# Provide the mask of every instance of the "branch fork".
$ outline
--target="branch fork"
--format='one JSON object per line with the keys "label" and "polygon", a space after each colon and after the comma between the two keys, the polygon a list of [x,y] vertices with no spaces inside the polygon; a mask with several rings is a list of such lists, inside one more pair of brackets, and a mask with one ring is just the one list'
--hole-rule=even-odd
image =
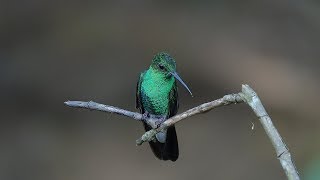
{"label": "branch fork", "polygon": [[[275,150],[278,158],[289,180],[299,180],[300,178],[295,166],[291,158],[291,155],[288,149],[279,133],[273,124],[271,118],[267,113],[258,96],[256,92],[248,85],[242,85],[242,91],[238,93],[226,95],[219,99],[209,102],[200,105],[170,118],[165,121],[158,127],[149,131],[145,132],[140,138],[136,140],[136,144],[140,145],[146,142],[152,141],[157,133],[177,123],[182,120],[195,115],[206,112],[218,107],[227,105],[240,103],[244,102],[249,105],[255,114],[259,119]],[[65,103],[67,106],[101,111],[105,112],[114,113],[132,118],[139,121],[143,121],[154,127],[154,119],[151,117],[147,117],[139,113],[129,111],[112,106],[101,104],[91,101],[87,102],[79,101],[66,101]]]}

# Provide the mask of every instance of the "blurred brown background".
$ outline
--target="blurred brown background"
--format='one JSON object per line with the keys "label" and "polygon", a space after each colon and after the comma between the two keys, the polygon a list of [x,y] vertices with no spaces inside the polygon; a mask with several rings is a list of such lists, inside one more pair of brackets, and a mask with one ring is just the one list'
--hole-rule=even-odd
{"label": "blurred brown background", "polygon": [[[140,147],[135,146],[135,140],[144,132],[141,123],[124,117],[99,112],[68,108],[62,103],[67,100],[91,100],[124,108],[135,111],[135,87],[139,73],[148,67],[155,52],[166,51],[177,60],[178,71],[193,92],[194,98],[190,97],[184,89],[180,88],[180,112],[202,103],[219,98],[226,94],[240,91],[241,84],[248,83],[257,91],[289,148],[299,171],[303,177],[320,169],[312,165],[320,156],[319,90],[320,24],[320,2],[315,0],[303,1],[251,1],[220,0],[212,1],[89,1],[13,1],[5,0],[0,2],[0,60],[1,113],[0,136],[0,180],[67,180],[140,179],[246,179],[275,180],[286,179],[269,140],[257,119],[245,104],[224,107],[189,119],[177,125],[180,148],[180,158],[174,163],[157,160],[146,143]],[[251,122],[255,123],[255,129],[251,130]]]}

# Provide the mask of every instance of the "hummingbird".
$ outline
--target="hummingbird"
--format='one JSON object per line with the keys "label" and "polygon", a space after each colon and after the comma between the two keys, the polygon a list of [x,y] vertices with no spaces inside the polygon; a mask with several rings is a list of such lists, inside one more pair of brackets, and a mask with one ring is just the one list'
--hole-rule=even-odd
{"label": "hummingbird", "polygon": [[[145,131],[149,131],[153,128],[158,127],[167,119],[177,114],[179,105],[176,79],[183,85],[190,94],[192,96],[190,89],[188,87],[180,77],[176,71],[176,61],[167,53],[161,52],[155,55],[149,68],[145,71],[141,73],[137,83],[136,96],[136,108],[140,110],[140,113],[147,117],[151,117],[156,120],[152,122],[156,125],[153,127],[143,121]],[[156,134],[155,139],[149,142],[151,148],[155,156],[161,160],[167,160],[176,161],[179,156],[179,149],[175,127],[174,125]]]}

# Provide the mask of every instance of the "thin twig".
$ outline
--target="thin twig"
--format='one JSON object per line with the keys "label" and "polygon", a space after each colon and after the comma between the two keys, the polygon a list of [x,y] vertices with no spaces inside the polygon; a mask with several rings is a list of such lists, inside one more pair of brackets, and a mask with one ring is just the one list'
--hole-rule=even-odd
{"label": "thin twig", "polygon": [[[178,122],[191,116],[209,111],[217,107],[238,103],[245,102],[250,106],[257,116],[266,132],[274,147],[278,158],[289,180],[300,180],[299,176],[294,164],[291,158],[291,155],[288,149],[277,130],[273,124],[270,117],[267,113],[262,104],[259,98],[252,88],[247,85],[242,85],[242,92],[236,94],[232,94],[226,95],[222,98],[206,103],[200,105],[168,119],[160,125],[160,127],[151,130],[144,133],[136,142],[137,145],[153,140],[155,135],[159,132],[177,123]],[[68,101],[64,103],[68,106],[73,107],[83,108],[113,113],[130,117],[136,120],[143,121],[154,127],[154,119],[146,117],[139,113],[129,111],[115,107],[102,104],[96,103],[92,101],[87,102],[79,101]]]}
{"label": "thin twig", "polygon": [[71,107],[82,108],[93,110],[101,111],[105,112],[114,113],[132,118],[136,120],[143,120],[143,118],[142,114],[135,112],[128,111],[123,109],[112,106],[101,104],[91,101],[87,102],[79,101],[65,101],[64,104]]}
{"label": "thin twig", "polygon": [[222,98],[206,103],[202,104],[198,106],[188,110],[182,113],[172,117],[163,122],[159,128],[153,129],[145,133],[142,137],[137,140],[136,141],[136,145],[140,145],[145,142],[151,141],[157,133],[182,120],[194,115],[202,113],[207,112],[217,107],[243,102],[242,97],[238,94],[228,94],[230,95],[226,95]]}

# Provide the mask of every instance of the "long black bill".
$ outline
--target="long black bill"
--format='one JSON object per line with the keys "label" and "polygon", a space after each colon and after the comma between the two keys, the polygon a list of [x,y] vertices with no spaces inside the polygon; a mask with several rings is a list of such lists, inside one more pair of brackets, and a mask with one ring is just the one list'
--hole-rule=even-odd
{"label": "long black bill", "polygon": [[193,98],[193,95],[189,88],[188,87],[179,76],[177,73],[178,72],[170,72],[170,74],[174,76],[188,91]]}

